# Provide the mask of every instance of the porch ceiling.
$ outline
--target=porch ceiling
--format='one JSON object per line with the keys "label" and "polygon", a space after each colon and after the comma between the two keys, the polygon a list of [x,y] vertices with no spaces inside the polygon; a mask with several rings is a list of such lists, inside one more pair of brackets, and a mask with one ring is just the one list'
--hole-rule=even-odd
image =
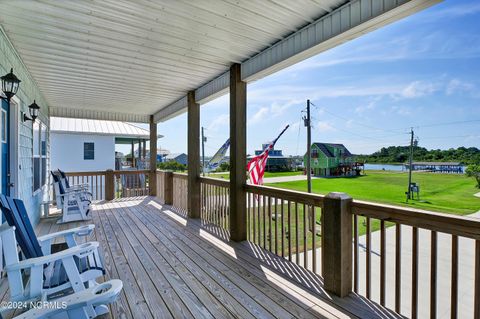
{"label": "porch ceiling", "polygon": [[[136,2],[124,0],[70,1],[41,0],[37,1],[0,1],[0,23],[39,86],[51,108],[51,115],[143,122],[148,122],[149,115],[156,114],[155,120],[162,120],[184,110],[183,98],[188,91],[195,89],[203,102],[216,95],[225,93],[228,70],[232,63],[242,63],[242,72],[248,73],[247,81],[255,80],[382,25],[423,8],[438,1],[434,0],[360,0],[240,1],[236,0],[156,1],[141,0]],[[335,32],[336,22],[332,17],[329,35],[322,29],[322,37],[309,34],[296,45],[281,48],[279,44],[285,43],[299,32],[337,12],[339,27]],[[347,9],[359,11],[360,19],[354,22],[351,14],[343,21],[342,12]],[[277,48],[276,56],[265,59],[261,56],[273,46]],[[353,33],[346,33],[360,25],[365,27]],[[333,39],[330,43],[322,47],[317,45]],[[405,5],[405,10],[393,11]],[[259,56],[263,61],[252,61]],[[383,18],[368,24],[379,16]]]}

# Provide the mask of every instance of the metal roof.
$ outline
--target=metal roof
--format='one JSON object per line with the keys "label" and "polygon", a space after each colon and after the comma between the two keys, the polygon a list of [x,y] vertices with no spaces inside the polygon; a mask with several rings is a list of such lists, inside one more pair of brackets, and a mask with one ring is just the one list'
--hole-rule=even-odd
{"label": "metal roof", "polygon": [[248,82],[253,81],[431,5],[441,0],[302,0],[292,1],[274,0],[270,1],[258,0],[133,1],[121,0],[44,0],[0,1],[0,24],[42,91],[53,116],[116,120],[134,122],[147,122],[153,113],[157,122],[186,110],[186,92],[195,90],[197,102],[203,103],[227,92],[230,66],[234,63],[242,63],[242,79]]}
{"label": "metal roof", "polygon": [[[132,124],[124,122],[116,121],[85,119],[51,117],[50,122],[50,131],[53,133],[72,133],[83,134],[106,135],[111,135],[116,137],[135,138],[150,140],[150,133],[149,131]],[[164,136],[158,135],[159,138]]]}

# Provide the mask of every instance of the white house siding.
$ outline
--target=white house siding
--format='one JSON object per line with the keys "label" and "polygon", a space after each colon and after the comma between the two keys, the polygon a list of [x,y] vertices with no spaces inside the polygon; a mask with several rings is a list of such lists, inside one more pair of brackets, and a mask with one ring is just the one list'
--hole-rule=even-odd
{"label": "white house siding", "polygon": [[[100,171],[115,168],[115,136],[110,136],[79,134],[57,133],[52,132],[50,137],[51,143],[51,161],[53,169],[60,169],[67,172],[92,171]],[[94,142],[94,160],[84,160],[84,142]]]}
{"label": "white house siding", "polygon": [[[47,169],[49,169],[49,136],[48,132],[49,124],[49,107],[40,90],[21,60],[2,29],[0,27],[0,75],[5,75],[13,66],[14,72],[21,81],[19,90],[16,96],[20,102],[20,109],[28,114],[28,106],[35,100],[41,108],[39,118],[47,127]],[[31,220],[34,224],[38,223],[40,216],[40,204],[48,195],[48,185],[33,195],[33,154],[32,121],[24,122],[20,120],[18,141],[19,145],[18,166],[17,197],[21,198],[24,202]],[[11,114],[13,117],[13,112],[21,112],[12,105]],[[47,185],[49,180],[47,177]]]}

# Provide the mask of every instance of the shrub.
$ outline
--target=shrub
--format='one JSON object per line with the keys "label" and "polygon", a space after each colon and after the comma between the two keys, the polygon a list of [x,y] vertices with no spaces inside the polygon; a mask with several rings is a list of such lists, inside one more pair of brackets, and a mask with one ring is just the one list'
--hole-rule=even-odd
{"label": "shrub", "polygon": [[468,165],[465,171],[466,176],[475,178],[477,183],[476,187],[479,188],[480,188],[480,165],[476,164],[470,164],[472,165]]}
{"label": "shrub", "polygon": [[169,161],[165,162],[159,163],[157,165],[157,168],[163,170],[182,171],[182,172],[185,171],[186,167],[186,165],[181,164],[175,161]]}

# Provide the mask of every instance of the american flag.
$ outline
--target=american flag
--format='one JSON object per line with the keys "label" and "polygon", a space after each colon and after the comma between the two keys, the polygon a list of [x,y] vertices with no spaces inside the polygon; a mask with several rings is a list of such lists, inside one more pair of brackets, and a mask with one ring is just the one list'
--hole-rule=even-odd
{"label": "american flag", "polygon": [[288,129],[289,125],[287,125],[279,135],[276,139],[269,143],[269,144],[262,153],[254,157],[248,162],[247,166],[247,170],[250,182],[255,185],[263,185],[263,179],[268,158],[270,150],[272,150],[275,144],[284,132]]}

